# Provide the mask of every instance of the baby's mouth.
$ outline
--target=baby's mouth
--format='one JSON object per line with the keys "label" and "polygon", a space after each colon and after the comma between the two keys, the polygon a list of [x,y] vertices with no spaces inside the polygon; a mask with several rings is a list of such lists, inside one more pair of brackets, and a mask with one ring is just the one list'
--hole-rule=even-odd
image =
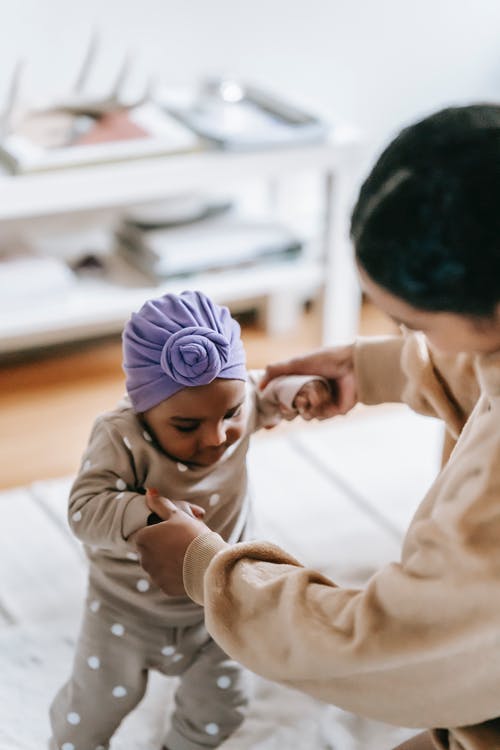
{"label": "baby's mouth", "polygon": [[217,462],[223,455],[226,451],[229,446],[225,444],[221,447],[212,449],[208,449],[195,455],[193,462],[199,465],[204,465],[202,466],[210,465]]}

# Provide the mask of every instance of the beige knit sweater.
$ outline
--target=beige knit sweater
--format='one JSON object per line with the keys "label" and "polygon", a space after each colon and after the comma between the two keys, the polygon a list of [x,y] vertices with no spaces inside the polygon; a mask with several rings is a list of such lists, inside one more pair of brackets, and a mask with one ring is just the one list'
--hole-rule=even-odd
{"label": "beige knit sweater", "polygon": [[402,338],[359,341],[354,354],[361,402],[368,404],[402,400],[418,411],[443,418],[458,442],[451,458],[423,500],[406,534],[400,558],[377,572],[362,590],[343,588],[313,570],[306,569],[284,551],[268,543],[246,543],[230,546],[212,532],[195,539],[188,550],[184,568],[185,587],[194,600],[205,605],[207,627],[214,638],[230,655],[258,673],[365,716],[399,725],[447,729],[434,732],[440,747],[455,750],[490,750],[500,747],[500,693],[500,352],[474,359],[463,356],[442,359],[431,354],[421,334]]}

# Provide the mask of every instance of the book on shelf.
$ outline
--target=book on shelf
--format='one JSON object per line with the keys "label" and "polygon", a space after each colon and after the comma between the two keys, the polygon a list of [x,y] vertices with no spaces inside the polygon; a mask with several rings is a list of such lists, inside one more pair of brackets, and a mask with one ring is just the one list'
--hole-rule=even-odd
{"label": "book on shelf", "polygon": [[284,226],[272,221],[257,221],[230,212],[182,226],[157,228],[146,230],[125,221],[116,231],[117,250],[128,262],[153,279],[160,280],[208,271],[215,271],[230,267],[240,267],[258,263],[296,258],[303,249],[303,241]]}
{"label": "book on shelf", "polygon": [[75,287],[77,280],[66,263],[58,258],[27,252],[0,254],[0,314],[17,314],[20,309],[25,312],[34,311],[42,305],[50,305],[55,301],[65,298]]}
{"label": "book on shelf", "polygon": [[27,113],[12,131],[0,140],[0,159],[13,174],[31,173],[137,159],[201,149],[201,141],[190,129],[150,100],[136,107],[119,109],[96,116],[54,109]]}
{"label": "book on shelf", "polygon": [[157,94],[157,100],[165,109],[205,140],[227,150],[246,150],[323,142],[328,136],[330,126],[325,120],[259,87],[232,80],[216,78],[204,81],[193,89],[164,89]]}

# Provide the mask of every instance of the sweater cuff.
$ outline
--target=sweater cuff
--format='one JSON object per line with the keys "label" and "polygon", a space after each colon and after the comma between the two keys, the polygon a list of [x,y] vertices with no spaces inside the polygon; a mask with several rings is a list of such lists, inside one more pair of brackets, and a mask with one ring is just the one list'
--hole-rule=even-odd
{"label": "sweater cuff", "polygon": [[394,336],[392,337],[373,337],[357,339],[354,346],[354,367],[359,401],[368,405],[402,401],[402,393],[406,382],[406,378],[401,367],[401,353],[406,339],[402,336]]}
{"label": "sweater cuff", "polygon": [[219,535],[213,532],[208,532],[199,535],[192,541],[187,550],[184,558],[183,567],[183,577],[184,587],[189,597],[198,604],[203,605],[204,601],[204,575],[210,563],[217,553],[229,546]]}

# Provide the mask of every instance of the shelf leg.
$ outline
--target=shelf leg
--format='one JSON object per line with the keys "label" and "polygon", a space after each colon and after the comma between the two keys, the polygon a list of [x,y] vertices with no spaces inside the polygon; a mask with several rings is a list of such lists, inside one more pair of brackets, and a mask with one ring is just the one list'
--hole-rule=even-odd
{"label": "shelf leg", "polygon": [[285,293],[273,293],[266,297],[263,313],[263,319],[265,330],[268,335],[278,335],[286,333],[294,329],[298,324],[302,311],[302,306],[303,300],[301,296],[289,291]]}
{"label": "shelf leg", "polygon": [[349,342],[356,336],[358,330],[361,298],[360,290],[355,269],[353,254],[349,233],[349,224],[354,192],[352,182],[346,175],[353,173],[343,164],[339,164],[334,174],[329,171],[324,178],[324,214],[323,237],[323,259],[325,272],[322,299],[322,341],[325,346]]}

